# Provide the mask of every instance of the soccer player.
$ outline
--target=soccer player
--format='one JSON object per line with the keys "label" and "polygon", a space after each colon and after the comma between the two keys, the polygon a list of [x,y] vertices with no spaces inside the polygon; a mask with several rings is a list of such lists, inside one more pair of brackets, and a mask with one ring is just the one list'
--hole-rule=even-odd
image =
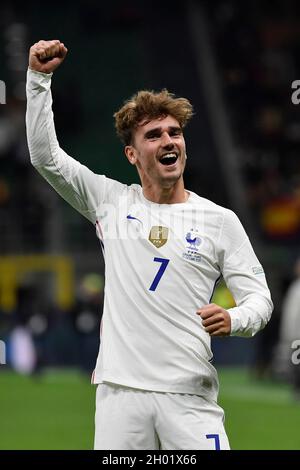
{"label": "soccer player", "polygon": [[[100,350],[93,379],[97,385],[95,431],[95,449],[228,449],[229,445],[224,426],[224,411],[217,405],[218,380],[216,371],[212,364],[211,337],[231,335],[251,337],[266,325],[272,313],[272,304],[263,269],[237,216],[232,212],[184,188],[183,174],[186,162],[186,153],[183,129],[192,115],[192,107],[188,100],[175,97],[165,90],[158,92],[140,91],[115,114],[117,134],[122,140],[129,163],[136,166],[142,184],[128,186],[102,175],[97,175],[64,152],[57,141],[52,113],[51,82],[52,72],[63,62],[68,49],[58,40],[37,42],[30,48],[27,87],[27,134],[31,160],[38,171],[64,199],[94,224],[105,258],[105,295]],[[222,274],[238,306],[227,310],[210,302],[216,283]]]}

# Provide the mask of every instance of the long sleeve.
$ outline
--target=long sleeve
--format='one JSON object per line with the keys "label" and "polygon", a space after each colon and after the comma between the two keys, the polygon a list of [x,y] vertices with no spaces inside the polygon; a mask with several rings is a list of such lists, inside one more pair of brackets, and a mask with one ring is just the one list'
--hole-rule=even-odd
{"label": "long sleeve", "polygon": [[45,74],[28,69],[27,76],[27,104],[26,121],[27,137],[31,161],[37,170],[54,188],[66,201],[93,223],[95,223],[97,209],[104,200],[108,192],[112,192],[115,186],[122,186],[121,184],[102,175],[97,175],[81,164],[61,149],[57,140],[52,111],[51,80],[52,74]]}
{"label": "long sleeve", "polygon": [[240,336],[253,336],[266,325],[270,318],[273,309],[273,305],[263,269],[256,256],[249,240],[241,223],[236,215],[231,211],[225,210],[224,221],[219,241],[221,246],[219,262],[224,279],[235,300],[237,306],[228,310],[231,317],[231,335]]}

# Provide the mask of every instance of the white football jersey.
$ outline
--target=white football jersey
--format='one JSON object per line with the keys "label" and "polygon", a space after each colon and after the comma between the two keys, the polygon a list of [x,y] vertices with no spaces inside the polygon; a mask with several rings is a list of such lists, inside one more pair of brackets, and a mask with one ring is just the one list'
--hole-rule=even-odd
{"label": "white football jersey", "polygon": [[209,334],[204,329],[201,318],[196,314],[197,309],[209,303],[216,284],[222,274],[235,300],[237,306],[229,310],[232,326],[231,335],[252,336],[266,325],[272,311],[272,304],[264,273],[247,236],[238,218],[233,212],[190,192],[187,202],[175,204],[157,204],[145,199],[140,185],[127,186],[104,176],[95,174],[68,155],[60,148],[56,138],[52,112],[51,75],[28,71],[27,86],[27,136],[32,163],[60,195],[95,225],[105,259],[105,294],[100,349],[94,376],[94,383],[108,382],[145,390],[204,395],[216,400],[218,389],[218,381],[215,369],[211,363],[212,357]]}

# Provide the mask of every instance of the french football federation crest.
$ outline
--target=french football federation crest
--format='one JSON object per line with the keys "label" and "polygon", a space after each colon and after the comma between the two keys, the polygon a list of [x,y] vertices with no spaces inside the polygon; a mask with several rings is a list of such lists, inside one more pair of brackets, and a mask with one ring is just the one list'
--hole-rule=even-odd
{"label": "french football federation crest", "polygon": [[153,226],[150,231],[149,236],[149,241],[157,248],[159,248],[163,246],[167,242],[168,238],[169,229],[167,227],[159,226]]}
{"label": "french football federation crest", "polygon": [[185,238],[188,244],[189,248],[195,249],[197,252],[197,247],[202,243],[202,239],[198,236],[198,234],[196,230],[191,229],[188,233],[187,233]]}
{"label": "french football federation crest", "polygon": [[199,233],[197,229],[190,229],[190,231],[186,234],[185,239],[187,243],[185,247],[185,250],[182,255],[184,259],[191,261],[197,262],[201,262],[202,258],[201,254],[199,252],[199,248],[203,241],[201,237],[200,238]]}

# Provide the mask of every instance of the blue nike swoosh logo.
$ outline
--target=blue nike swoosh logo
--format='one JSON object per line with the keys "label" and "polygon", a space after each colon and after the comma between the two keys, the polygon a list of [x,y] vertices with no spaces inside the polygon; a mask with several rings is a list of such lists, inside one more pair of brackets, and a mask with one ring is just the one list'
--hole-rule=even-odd
{"label": "blue nike swoosh logo", "polygon": [[132,220],[136,220],[140,222],[142,225],[142,221],[139,219],[133,216],[132,217],[129,213],[129,215],[127,215],[127,219]]}

